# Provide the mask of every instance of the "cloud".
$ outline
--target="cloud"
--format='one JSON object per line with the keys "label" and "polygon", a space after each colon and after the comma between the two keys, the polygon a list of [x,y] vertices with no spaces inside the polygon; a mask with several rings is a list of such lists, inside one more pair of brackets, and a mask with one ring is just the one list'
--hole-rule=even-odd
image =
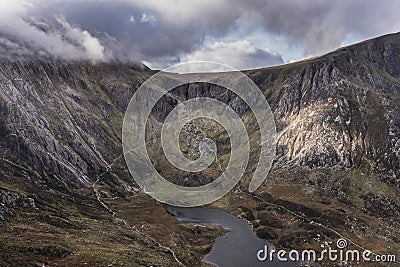
{"label": "cloud", "polygon": [[82,30],[77,27],[72,26],[64,19],[66,18],[61,17],[56,20],[64,27],[65,31],[65,36],[75,42],[83,48],[85,54],[89,59],[98,60],[104,61],[105,57],[104,48],[96,38],[91,35],[88,31]]}
{"label": "cloud", "polygon": [[[42,54],[49,54],[66,59],[71,59],[75,60],[86,59],[95,61],[104,60],[104,49],[100,44],[97,39],[92,36],[89,32],[83,31],[78,27],[73,27],[63,19],[59,18],[57,20],[61,27],[50,27],[46,24],[35,19],[27,17],[28,9],[34,5],[21,1],[17,1],[14,5],[6,6],[6,1],[2,0],[0,3],[0,26],[3,42],[2,40],[3,47],[9,48],[11,53],[33,54],[32,50],[37,53]],[[18,47],[18,49],[12,49],[12,47]]]}
{"label": "cloud", "polygon": [[143,13],[140,22],[143,23],[149,23],[154,25],[157,21],[157,18],[151,14],[149,14]]}
{"label": "cloud", "polygon": [[195,51],[182,57],[181,62],[198,61],[212,61],[225,64],[235,68],[243,70],[243,69],[258,68],[262,67],[282,64],[283,60],[281,56],[275,53],[270,52],[266,50],[259,49],[246,40],[231,42],[216,42],[212,44],[206,45]]}
{"label": "cloud", "polygon": [[214,30],[217,35],[228,34],[239,18],[251,24],[253,29],[262,29],[286,37],[290,42],[303,47],[307,54],[319,54],[336,48],[350,35],[357,36],[360,40],[400,30],[400,21],[397,16],[400,9],[400,2],[396,0],[385,0],[381,1],[369,0],[339,0],[335,1],[317,0],[281,0],[277,1],[269,0],[233,0],[229,1],[223,0],[196,0],[192,1],[178,0],[167,1],[161,0],[150,0],[146,1],[132,0],[135,5],[152,10],[167,23],[173,25],[187,25],[196,21],[206,22],[209,26],[211,34]]}
{"label": "cloud", "polygon": [[[306,56],[320,54],[336,48],[344,42],[359,40],[400,30],[400,22],[398,15],[400,2],[396,0],[339,0],[335,1],[315,0],[282,0],[278,1],[268,0],[169,0],[123,0],[119,1],[103,0],[69,0],[61,1],[39,0],[0,0],[0,32],[25,43],[30,44],[41,51],[65,58],[76,59],[88,59],[96,61],[113,59],[127,61],[145,61],[155,65],[163,66],[192,58],[219,58],[241,68],[265,66],[279,62],[279,57],[261,49],[265,47],[245,42],[246,36],[257,30],[277,36],[294,46],[302,48]],[[243,28],[240,39],[232,40],[227,38]],[[210,39],[219,41],[214,44],[209,44],[205,41]],[[239,56],[235,56],[229,49],[237,52]],[[255,52],[249,52],[252,45]],[[240,25],[244,20],[247,26]],[[64,18],[61,22],[56,18]]]}
{"label": "cloud", "polygon": [[[129,60],[135,59],[141,61],[156,61],[159,59],[177,56],[182,53],[191,52],[197,44],[201,44],[205,36],[212,30],[212,26],[206,25],[199,25],[198,21],[194,21],[183,24],[172,24],[162,15],[156,10],[147,8],[130,1],[110,2],[112,1],[92,1],[66,1],[59,3],[56,7],[53,3],[47,4],[38,4],[32,13],[39,17],[50,17],[55,14],[62,14],[71,25],[79,25],[80,28],[86,30],[99,38],[100,43],[103,44],[107,42],[98,37],[97,33],[105,33],[117,41],[119,47],[113,46],[112,53],[120,59],[125,58]],[[138,22],[132,23],[132,17]]]}
{"label": "cloud", "polygon": [[262,0],[250,0],[246,2],[247,8],[244,16],[249,20],[253,21],[254,25],[275,33],[280,34],[289,38],[291,42],[304,46],[307,54],[316,54],[325,52],[337,48],[349,34],[359,36],[360,40],[392,32],[397,32],[400,28],[400,21],[398,18],[398,10],[400,10],[400,2],[395,0],[385,0],[381,1],[367,0],[339,0],[335,1],[315,0],[304,0],[300,1],[294,0],[269,1]]}
{"label": "cloud", "polygon": [[188,25],[195,24],[199,27],[206,26],[209,30],[217,32],[223,32],[231,28],[235,21],[240,18],[244,8],[245,0],[241,3],[230,0],[171,0],[167,1],[161,0],[148,0],[144,1],[140,0],[129,0],[127,1],[139,9],[150,10],[157,14],[162,20],[166,24],[177,29],[181,29]]}

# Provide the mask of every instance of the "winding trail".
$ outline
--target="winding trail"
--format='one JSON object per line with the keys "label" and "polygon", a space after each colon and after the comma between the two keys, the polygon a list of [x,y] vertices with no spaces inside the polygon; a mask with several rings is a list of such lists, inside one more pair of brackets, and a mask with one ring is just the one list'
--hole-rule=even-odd
{"label": "winding trail", "polygon": [[136,228],[131,226],[124,220],[118,217],[115,211],[110,207],[103,201],[102,201],[101,197],[99,193],[99,188],[98,183],[104,175],[108,173],[112,173],[111,171],[112,167],[123,155],[123,153],[122,153],[117,157],[109,164],[107,166],[105,171],[98,175],[96,180],[92,185],[93,190],[96,196],[97,200],[101,205],[103,207],[111,214],[114,220],[118,221],[123,223],[123,225],[134,231],[139,235],[144,237],[148,240],[157,245],[158,247],[172,255],[175,261],[181,266],[186,266],[179,259],[174,251],[169,247],[163,245],[153,238],[141,232],[137,229]]}

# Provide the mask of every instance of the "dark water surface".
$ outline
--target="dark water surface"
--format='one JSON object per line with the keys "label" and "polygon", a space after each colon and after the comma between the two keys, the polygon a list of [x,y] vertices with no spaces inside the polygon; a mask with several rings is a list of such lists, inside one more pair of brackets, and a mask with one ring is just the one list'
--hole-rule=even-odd
{"label": "dark water surface", "polygon": [[267,260],[263,262],[257,259],[257,252],[262,249],[263,249],[266,244],[271,250],[272,246],[269,243],[256,237],[252,230],[252,228],[246,221],[242,220],[231,214],[221,210],[198,207],[190,208],[186,208],[167,206],[166,208],[168,212],[175,216],[180,222],[202,223],[219,225],[229,230],[226,236],[218,237],[215,242],[210,253],[205,256],[203,260],[210,263],[216,264],[221,267],[228,266],[283,266],[305,266],[298,262],[279,262],[275,260],[272,262]]}

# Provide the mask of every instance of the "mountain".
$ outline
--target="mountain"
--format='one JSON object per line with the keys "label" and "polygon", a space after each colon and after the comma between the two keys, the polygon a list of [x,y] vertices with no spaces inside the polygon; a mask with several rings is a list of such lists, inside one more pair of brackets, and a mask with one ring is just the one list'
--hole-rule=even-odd
{"label": "mountain", "polygon": [[[0,258],[3,265],[81,264],[98,265],[116,264],[127,265],[202,265],[200,258],[208,252],[215,238],[225,231],[217,227],[177,223],[162,206],[142,193],[127,171],[122,153],[121,130],[124,113],[130,99],[139,86],[155,72],[141,66],[115,62],[68,61],[34,53],[19,55],[0,57],[0,221],[1,225]],[[272,169],[265,183],[254,193],[247,192],[248,174],[237,188],[210,206],[226,210],[251,222],[257,235],[268,240],[278,247],[299,249],[312,246],[318,248],[320,241],[346,237],[356,247],[365,247],[377,253],[399,252],[400,187],[400,34],[391,34],[343,48],[320,57],[276,67],[244,71],[261,88],[272,109],[277,129],[277,155]],[[157,139],[162,121],[179,101],[199,96],[210,96],[224,101],[249,122],[253,120],[246,105],[234,94],[210,84],[191,84],[182,86],[160,100],[150,118],[148,140]],[[221,166],[226,166],[230,150],[225,132],[210,122],[200,121],[203,131],[197,131],[196,125],[189,125],[183,132],[182,143],[187,156],[196,158],[199,138],[207,135],[218,141]],[[157,169],[175,182],[190,186],[206,183],[216,178],[220,172],[216,163],[207,171],[196,174],[186,174],[172,168],[160,151],[160,142],[150,142],[148,149]],[[252,152],[247,170],[250,174],[257,161],[257,128],[249,127]]]}

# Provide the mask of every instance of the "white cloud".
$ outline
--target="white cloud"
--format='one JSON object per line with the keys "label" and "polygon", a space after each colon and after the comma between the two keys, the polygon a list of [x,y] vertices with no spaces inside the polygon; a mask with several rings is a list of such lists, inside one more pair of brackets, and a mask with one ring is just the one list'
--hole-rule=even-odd
{"label": "white cloud", "polygon": [[132,15],[131,15],[128,21],[132,23],[136,22],[135,21],[135,17]]}
{"label": "white cloud", "polygon": [[154,15],[150,14],[143,13],[140,21],[142,22],[140,23],[144,23],[155,24],[157,22],[157,18]]}
{"label": "white cloud", "polygon": [[276,53],[271,52],[266,49],[262,50],[257,48],[247,40],[239,40],[241,41],[229,42],[216,42],[212,44],[206,45],[195,51],[189,54],[184,55],[181,59],[181,62],[198,61],[212,61],[225,64],[238,69],[243,69],[256,68],[274,65],[282,64],[283,60],[281,56]]}
{"label": "white cloud", "polygon": [[[33,17],[28,16],[28,11],[34,4],[27,2],[18,0],[10,4],[10,1],[0,0],[0,28],[2,33],[11,36],[18,41],[20,47],[26,46],[33,48],[37,52],[45,52],[57,57],[74,60],[87,59],[95,61],[104,60],[104,48],[100,45],[99,41],[95,38],[87,31],[83,31],[77,27],[73,27],[63,19],[57,19],[63,29],[56,30],[45,23],[41,22]],[[19,50],[9,51],[16,53],[23,51],[21,47]],[[1,42],[4,44],[7,42]]]}
{"label": "white cloud", "polygon": [[104,52],[104,48],[96,38],[94,37],[87,31],[82,30],[76,27],[72,27],[63,17],[57,19],[60,24],[64,27],[66,31],[65,35],[70,38],[84,48],[86,56],[90,59],[103,61],[105,58]]}

